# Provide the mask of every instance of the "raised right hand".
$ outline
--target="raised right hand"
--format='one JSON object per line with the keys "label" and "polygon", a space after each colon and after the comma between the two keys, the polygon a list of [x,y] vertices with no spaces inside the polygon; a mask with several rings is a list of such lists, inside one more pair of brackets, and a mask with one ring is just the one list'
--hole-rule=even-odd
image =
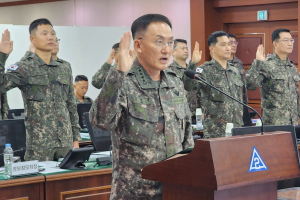
{"label": "raised right hand", "polygon": [[128,72],[131,68],[133,61],[132,56],[131,58],[132,52],[132,50],[130,50],[131,36],[130,32],[129,31],[124,33],[123,37],[121,37],[119,49],[119,57],[118,66],[117,68],[119,71]]}
{"label": "raised right hand", "polygon": [[13,48],[13,41],[10,40],[10,33],[7,28],[4,32],[3,34],[2,32],[2,36],[0,44],[0,52],[7,54],[10,54],[12,52]]}
{"label": "raised right hand", "polygon": [[262,44],[258,46],[256,54],[256,59],[264,62],[265,60],[264,48]]}
{"label": "raised right hand", "polygon": [[115,50],[113,48],[110,53],[109,57],[108,57],[106,62],[111,65],[113,63],[114,59]]}

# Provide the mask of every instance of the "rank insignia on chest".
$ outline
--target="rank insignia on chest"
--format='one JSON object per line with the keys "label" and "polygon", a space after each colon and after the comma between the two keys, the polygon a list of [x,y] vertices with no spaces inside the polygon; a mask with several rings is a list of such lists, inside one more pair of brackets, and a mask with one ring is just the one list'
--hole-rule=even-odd
{"label": "rank insignia on chest", "polygon": [[203,69],[204,68],[200,68],[200,67],[196,69],[197,74],[198,73],[202,73]]}
{"label": "rank insignia on chest", "polygon": [[179,91],[175,90],[173,90],[174,93],[178,96],[179,96]]}
{"label": "rank insignia on chest", "polygon": [[13,70],[14,71],[18,69],[20,67],[18,65],[12,64],[14,65],[10,65],[7,69],[8,70]]}

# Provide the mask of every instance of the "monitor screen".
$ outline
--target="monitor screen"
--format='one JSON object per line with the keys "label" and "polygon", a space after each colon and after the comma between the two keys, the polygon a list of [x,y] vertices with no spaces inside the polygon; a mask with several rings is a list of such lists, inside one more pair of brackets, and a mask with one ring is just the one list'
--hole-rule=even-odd
{"label": "monitor screen", "polygon": [[79,118],[79,122],[78,122],[80,126],[82,129],[87,128],[85,119],[83,115],[84,113],[89,112],[90,109],[92,104],[77,104],[77,110]]}
{"label": "monitor screen", "polygon": [[[96,151],[109,151],[111,144],[111,132],[102,130],[91,125],[90,121],[88,120],[86,121],[88,130],[94,147]],[[89,119],[89,113],[84,113],[85,118],[88,119]]]}
{"label": "monitor screen", "polygon": [[10,119],[24,119],[25,117],[24,113],[24,109],[9,109],[8,111],[8,115],[7,118]]}
{"label": "monitor screen", "polygon": [[[20,151],[14,152],[14,156],[19,156],[23,162],[24,158],[26,146],[26,131],[24,123],[24,119],[17,119],[9,120],[11,119],[7,120],[0,120],[0,153],[3,153],[5,146],[6,143],[10,143],[13,150],[15,151],[20,149],[23,148],[23,151]],[[0,166],[4,166],[3,157],[4,156],[0,156]]]}
{"label": "monitor screen", "polygon": [[93,147],[87,147],[83,148],[71,149],[61,162],[59,166],[62,169],[84,169],[85,167],[84,162],[88,161],[90,156],[94,149]]}

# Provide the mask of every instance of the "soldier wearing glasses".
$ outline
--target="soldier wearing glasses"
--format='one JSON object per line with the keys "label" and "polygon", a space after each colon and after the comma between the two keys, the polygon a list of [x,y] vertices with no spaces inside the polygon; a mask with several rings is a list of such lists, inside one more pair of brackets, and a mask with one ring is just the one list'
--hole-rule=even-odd
{"label": "soldier wearing glasses", "polygon": [[[241,80],[245,86],[246,72],[244,68],[243,64],[241,60],[235,56],[237,50],[238,42],[237,40],[236,42],[236,36],[234,34],[228,33],[227,35],[230,41],[231,45],[231,53],[230,57],[228,61],[232,66],[236,67],[239,71],[241,76]],[[245,104],[249,104],[248,103],[247,91],[245,87],[244,86],[243,95],[243,101]]]}
{"label": "soldier wearing glasses", "polygon": [[284,29],[277,29],[272,34],[272,41],[274,49],[274,54],[266,58],[265,57],[263,45],[259,45],[256,54],[256,58],[247,72],[246,77],[247,89],[254,90],[259,86],[261,93],[261,106],[263,109],[263,119],[265,124],[270,125],[298,125],[299,121],[299,90],[298,86],[299,78],[297,69],[293,63],[289,60],[288,55],[292,53],[294,40],[290,34],[290,30]]}
{"label": "soldier wearing glasses", "polygon": [[133,62],[132,56],[130,56],[130,45],[131,37],[129,32],[125,33],[120,42],[119,61],[117,68],[111,68],[105,82],[99,95],[94,102],[90,111],[90,119],[92,124],[100,129],[112,131],[113,160],[111,200],[127,199],[144,200],[158,200],[162,199],[162,184],[159,182],[147,180],[141,178],[141,169],[148,165],[159,162],[168,157],[184,149],[194,145],[191,133],[191,123],[190,113],[183,84],[181,80],[172,70],[168,69],[168,62],[173,50],[174,43],[172,31],[172,26],[168,18],[162,15],[156,14],[147,14],[136,19],[133,23],[131,29],[134,42],[134,48],[137,53],[137,59]]}

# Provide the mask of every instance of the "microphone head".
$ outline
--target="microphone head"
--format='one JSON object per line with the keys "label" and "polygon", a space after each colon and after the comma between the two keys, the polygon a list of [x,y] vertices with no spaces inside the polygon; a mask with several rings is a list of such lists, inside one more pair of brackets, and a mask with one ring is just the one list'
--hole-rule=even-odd
{"label": "microphone head", "polygon": [[194,79],[196,74],[194,71],[188,69],[187,71],[186,69],[184,73],[188,78],[193,79]]}

